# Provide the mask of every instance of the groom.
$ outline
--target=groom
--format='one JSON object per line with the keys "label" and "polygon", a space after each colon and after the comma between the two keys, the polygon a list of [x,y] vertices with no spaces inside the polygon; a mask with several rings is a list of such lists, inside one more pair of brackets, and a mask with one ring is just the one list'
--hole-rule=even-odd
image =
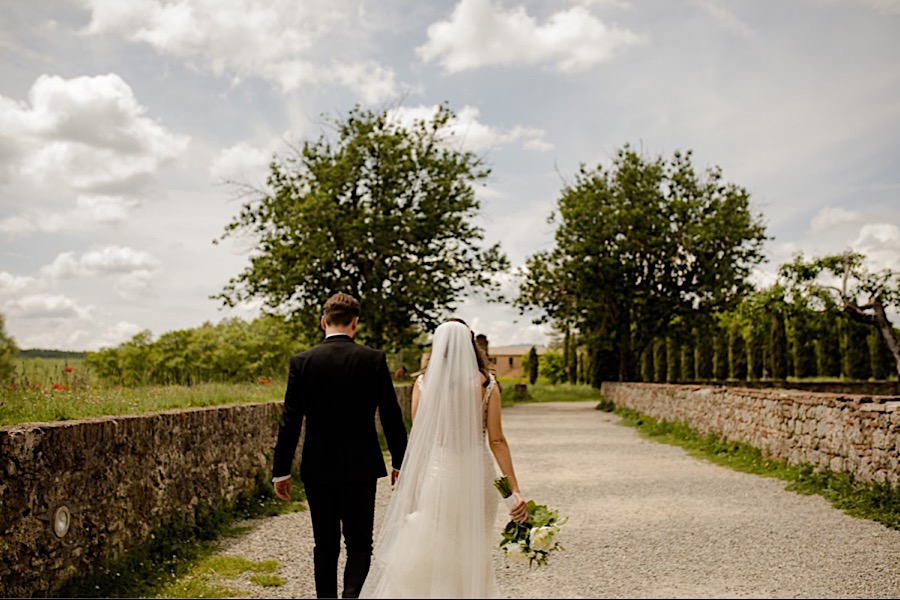
{"label": "groom", "polygon": [[376,481],[387,473],[375,426],[375,414],[377,408],[392,460],[391,484],[396,483],[407,442],[407,434],[384,352],[354,343],[361,306],[353,296],[338,292],[326,301],[321,322],[326,337],[321,344],[292,357],[277,441],[274,452],[273,481],[277,497],[290,500],[291,466],[301,432],[302,421],[306,421],[299,477],[304,485],[312,522],[314,541],[314,570],[317,598],[337,598],[337,568],[342,530],[347,553],[342,598],[357,598],[369,570],[372,551]]}

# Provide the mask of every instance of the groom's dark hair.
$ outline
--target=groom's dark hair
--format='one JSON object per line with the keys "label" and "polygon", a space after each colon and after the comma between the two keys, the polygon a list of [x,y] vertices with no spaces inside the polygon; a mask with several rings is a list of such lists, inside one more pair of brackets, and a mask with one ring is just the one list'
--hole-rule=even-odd
{"label": "groom's dark hair", "polygon": [[333,295],[325,302],[324,311],[325,323],[331,325],[346,326],[350,324],[354,318],[359,317],[360,313],[360,304],[358,300],[349,294],[339,292]]}

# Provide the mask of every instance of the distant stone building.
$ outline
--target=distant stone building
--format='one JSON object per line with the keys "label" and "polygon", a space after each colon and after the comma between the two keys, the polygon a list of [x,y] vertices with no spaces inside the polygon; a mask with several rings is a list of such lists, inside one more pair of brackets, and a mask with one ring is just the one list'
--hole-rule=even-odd
{"label": "distant stone building", "polygon": [[[515,345],[490,347],[487,338],[484,334],[478,334],[475,340],[488,362],[488,368],[496,377],[514,379],[528,376],[522,370],[522,356],[529,353],[533,345]],[[416,376],[425,370],[430,355],[429,351],[422,354],[420,370],[411,375]],[[544,346],[535,345],[534,346],[539,357],[548,349]]]}
{"label": "distant stone building", "polygon": [[[508,346],[497,346],[490,349],[490,353],[487,355],[489,363],[492,365],[495,375],[499,378],[508,378],[513,379],[527,376],[522,370],[522,357],[530,352],[532,345],[512,345]],[[534,346],[539,357],[548,349],[544,346],[536,345]]]}

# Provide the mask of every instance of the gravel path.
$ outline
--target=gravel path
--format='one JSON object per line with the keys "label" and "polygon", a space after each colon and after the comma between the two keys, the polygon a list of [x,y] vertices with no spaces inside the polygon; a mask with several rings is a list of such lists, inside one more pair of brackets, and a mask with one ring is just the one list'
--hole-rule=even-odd
{"label": "gravel path", "polygon": [[[900,598],[900,533],[874,522],[850,517],[818,496],[804,496],[784,490],[785,482],[737,472],[691,457],[681,448],[643,440],[632,427],[621,426],[616,415],[595,410],[593,401],[519,405],[503,410],[503,423],[524,495],[555,508],[571,518],[559,535],[567,550],[556,554],[549,565],[539,570],[517,565],[505,566],[498,551],[494,557],[501,593],[512,598]],[[248,597],[315,598],[312,574],[312,542],[308,511],[255,521],[253,531],[225,543],[222,552],[256,560],[278,560],[282,565],[279,573],[289,581],[285,586],[266,589],[238,582]],[[376,511],[376,530],[390,494],[386,478],[381,480]],[[506,521],[498,514],[498,532]]]}

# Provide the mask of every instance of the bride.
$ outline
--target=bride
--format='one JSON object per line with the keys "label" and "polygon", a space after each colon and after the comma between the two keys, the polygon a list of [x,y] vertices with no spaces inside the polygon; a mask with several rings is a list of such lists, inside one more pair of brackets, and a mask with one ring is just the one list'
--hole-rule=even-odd
{"label": "bride", "polygon": [[493,568],[492,553],[499,535],[494,526],[500,496],[492,483],[496,475],[491,453],[503,475],[508,475],[516,502],[509,517],[522,523],[527,517],[527,506],[519,492],[508,444],[502,432],[500,398],[495,378],[488,372],[471,330],[461,320],[451,319],[436,328],[428,367],[414,384],[411,411],[413,423],[402,471],[390,501],[374,547],[372,566],[361,591],[360,598],[485,598],[499,596]]}

